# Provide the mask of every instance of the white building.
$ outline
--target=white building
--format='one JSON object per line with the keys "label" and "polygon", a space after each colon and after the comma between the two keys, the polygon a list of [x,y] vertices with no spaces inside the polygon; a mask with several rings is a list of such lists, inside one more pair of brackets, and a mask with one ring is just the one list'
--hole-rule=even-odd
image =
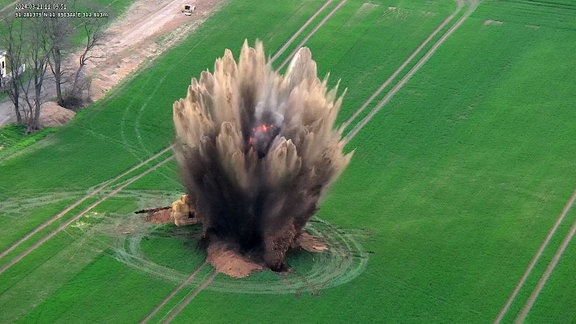
{"label": "white building", "polygon": [[6,51],[0,50],[0,75],[2,75],[2,77],[6,76],[7,73],[8,75],[7,66],[8,68],[8,63],[6,63]]}
{"label": "white building", "polygon": [[0,50],[0,73],[2,77],[6,76],[7,74],[7,67],[6,56],[7,52],[3,50]]}
{"label": "white building", "polygon": [[7,67],[6,56],[7,52],[3,50],[0,50],[0,89],[3,89],[5,86],[6,79],[5,78],[7,74]]}

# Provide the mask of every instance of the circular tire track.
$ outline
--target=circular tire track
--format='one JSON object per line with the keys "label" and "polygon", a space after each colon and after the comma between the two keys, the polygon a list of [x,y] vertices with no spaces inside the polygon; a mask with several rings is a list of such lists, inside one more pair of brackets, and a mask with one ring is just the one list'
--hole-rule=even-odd
{"label": "circular tire track", "polygon": [[[305,260],[293,265],[290,272],[278,276],[248,280],[237,280],[221,276],[217,277],[206,289],[219,292],[261,294],[287,294],[300,293],[306,291],[316,293],[321,290],[344,284],[352,280],[365,270],[368,262],[368,254],[357,239],[358,235],[348,233],[319,218],[313,218],[306,227],[306,231],[313,235],[329,246],[328,250],[321,253],[311,253],[304,251],[297,252],[299,258]],[[131,267],[162,279],[180,283],[187,279],[189,274],[157,263],[147,258],[140,244],[142,238],[165,237],[165,234],[157,230],[157,226],[145,226],[140,227],[148,229],[118,237],[112,249],[117,260]],[[190,284],[199,284],[195,281]],[[192,227],[191,232],[196,231]],[[290,265],[290,256],[288,261]]]}

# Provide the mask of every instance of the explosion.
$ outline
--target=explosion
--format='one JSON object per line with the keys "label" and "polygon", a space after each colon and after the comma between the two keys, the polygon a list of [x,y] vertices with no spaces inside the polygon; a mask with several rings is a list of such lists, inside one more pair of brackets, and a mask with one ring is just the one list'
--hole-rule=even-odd
{"label": "explosion", "polygon": [[337,87],[328,90],[327,77],[321,81],[317,76],[317,67],[308,48],[301,48],[294,57],[284,76],[276,72],[265,58],[263,45],[259,41],[253,49],[245,41],[237,64],[230,50],[226,50],[223,57],[216,60],[213,73],[204,70],[198,80],[193,78],[186,97],[175,102],[173,106],[173,115],[176,133],[175,152],[183,182],[199,220],[203,225],[203,235],[210,244],[224,244],[229,249],[265,264],[274,271],[286,270],[285,259],[287,251],[297,246],[304,227],[317,210],[319,201],[350,160],[352,154],[344,154],[341,132],[333,128],[337,114],[342,102],[342,96],[337,97]]}

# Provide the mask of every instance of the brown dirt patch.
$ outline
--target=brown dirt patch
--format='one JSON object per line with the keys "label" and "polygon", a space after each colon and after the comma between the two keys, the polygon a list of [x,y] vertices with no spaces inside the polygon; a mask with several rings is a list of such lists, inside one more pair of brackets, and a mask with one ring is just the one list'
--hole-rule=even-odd
{"label": "brown dirt patch", "polygon": [[76,113],[74,111],[61,107],[57,103],[53,102],[46,102],[41,105],[40,122],[41,127],[56,127],[64,125],[74,117]]}
{"label": "brown dirt patch", "polygon": [[[229,248],[224,244],[216,242],[212,242],[207,249],[208,256],[207,261],[213,265],[218,272],[237,278],[244,278],[255,272],[264,270],[266,266],[260,263],[246,257]],[[320,253],[326,251],[328,246],[309,233],[303,232],[297,241],[297,246],[293,249],[299,249],[299,248],[312,253]]]}
{"label": "brown dirt patch", "polygon": [[145,221],[152,223],[159,224],[164,224],[173,223],[174,219],[171,214],[171,210],[169,209],[164,209],[162,210],[156,211],[148,214],[145,218]]}
{"label": "brown dirt patch", "polygon": [[217,272],[223,273],[232,277],[239,278],[244,278],[255,272],[262,271],[265,267],[239,254],[233,250],[220,243],[211,243],[207,250],[208,255],[206,260],[213,265]]}

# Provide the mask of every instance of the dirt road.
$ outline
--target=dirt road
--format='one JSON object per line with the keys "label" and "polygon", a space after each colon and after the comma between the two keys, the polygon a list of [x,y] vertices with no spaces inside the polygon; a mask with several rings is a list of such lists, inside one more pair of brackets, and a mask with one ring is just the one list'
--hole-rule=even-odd
{"label": "dirt road", "polygon": [[[475,10],[479,4],[479,0],[467,0],[468,8],[462,17],[444,33],[416,64],[415,66],[410,69],[407,73],[366,116],[362,120],[358,121],[354,127],[348,132],[343,140],[347,143],[356,136],[359,131],[376,115],[411,78],[432,56],[443,43],[462,25]],[[464,0],[459,0],[458,5],[453,15],[456,15],[460,9]]]}

